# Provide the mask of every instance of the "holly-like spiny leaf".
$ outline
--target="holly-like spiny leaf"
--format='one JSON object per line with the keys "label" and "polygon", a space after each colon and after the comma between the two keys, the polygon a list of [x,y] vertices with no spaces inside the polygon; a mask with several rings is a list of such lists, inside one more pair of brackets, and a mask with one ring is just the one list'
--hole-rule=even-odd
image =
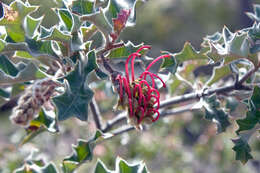
{"label": "holly-like spiny leaf", "polygon": [[[131,54],[134,52],[136,52],[142,45],[143,47],[143,44],[135,45],[131,42],[129,40],[128,42],[124,44],[124,46],[111,50],[108,56],[110,59],[119,58],[126,58]],[[139,53],[143,54],[147,51],[144,50]]]}
{"label": "holly-like spiny leaf", "polygon": [[79,14],[80,15],[85,15],[90,14],[95,12],[94,5],[94,1],[86,0],[75,0],[74,2],[73,0],[72,7],[72,12],[75,13]]}
{"label": "holly-like spiny leaf", "polygon": [[17,169],[13,172],[16,173],[58,173],[58,171],[56,167],[53,163],[51,163],[43,167],[39,166],[36,164],[28,164],[24,163],[26,164],[20,168]]}
{"label": "holly-like spiny leaf", "polygon": [[56,167],[52,162],[48,163],[45,162],[44,158],[38,158],[37,155],[38,157],[37,151],[39,150],[33,149],[32,149],[29,157],[25,160],[23,165],[19,168],[16,169],[12,172],[17,173],[58,173],[58,171]]}
{"label": "holly-like spiny leaf", "polygon": [[258,58],[256,54],[251,49],[251,44],[249,40],[248,33],[247,31],[241,31],[234,33],[233,33],[226,27],[224,27],[222,32],[222,36],[224,41],[222,44],[220,43],[209,42],[210,49],[211,50],[207,52],[207,56],[215,62],[221,61],[223,60],[224,61],[224,65],[230,64],[230,63],[240,59],[246,59],[250,61],[256,66],[258,63]]}
{"label": "holly-like spiny leaf", "polygon": [[240,160],[243,164],[248,163],[246,162],[250,159],[254,159],[253,158],[251,154],[250,155],[251,149],[247,141],[248,140],[246,140],[241,137],[237,139],[233,139],[232,142],[236,145],[232,148],[236,153],[236,160]]}
{"label": "holly-like spiny leaf", "polygon": [[23,138],[23,140],[20,145],[22,145],[30,141],[39,134],[45,131],[47,131],[51,133],[55,133],[59,132],[59,129],[57,120],[55,116],[55,113],[50,111],[46,111],[45,109],[41,109],[37,118],[31,121],[29,127],[25,130],[27,131],[27,135]]}
{"label": "holly-like spiny leaf", "polygon": [[26,42],[29,48],[27,51],[29,54],[35,57],[43,56],[47,56],[49,58],[59,58],[57,54],[55,52],[53,48],[53,44],[56,44],[51,41],[47,40],[37,40],[37,38],[33,38],[33,39],[26,38]]}
{"label": "holly-like spiny leaf", "polygon": [[24,82],[32,80],[39,79],[46,77],[46,75],[38,69],[38,67],[33,63],[32,62],[26,65],[21,69],[16,68],[14,65],[6,56],[2,55],[0,58],[1,59],[0,62],[0,85],[2,85],[18,83]]}
{"label": "holly-like spiny leaf", "polygon": [[[186,61],[194,60],[208,60],[208,56],[204,54],[207,52],[207,49],[201,49],[201,51],[196,51],[189,42],[186,42],[182,50],[178,53],[174,53],[174,54],[164,51],[163,53],[169,54],[173,57],[164,59],[164,60],[161,67],[164,68],[165,68],[173,74],[176,72],[178,65]],[[201,62],[203,61],[199,61]]]}
{"label": "holly-like spiny leaf", "polygon": [[50,29],[51,30],[44,29],[42,26],[41,30],[42,28],[42,31],[39,39],[44,40],[53,40],[63,42],[69,42],[71,39],[71,35],[66,34],[61,31],[55,27]]}
{"label": "holly-like spiny leaf", "polygon": [[73,147],[73,151],[72,155],[64,159],[62,163],[62,168],[64,173],[71,173],[75,171],[79,166],[85,162],[92,160],[94,147],[95,147],[96,143],[106,138],[106,135],[104,134],[100,131],[96,131],[96,134],[89,140],[88,141],[80,139],[77,144],[78,145],[71,146]]}
{"label": "holly-like spiny leaf", "polygon": [[72,15],[69,10],[63,9],[59,9],[58,13],[60,18],[61,18],[61,20],[64,24],[66,27],[67,31],[71,31],[73,24],[73,20]]}
{"label": "holly-like spiny leaf", "polygon": [[88,117],[88,105],[92,98],[94,93],[93,92],[87,85],[86,82],[88,74],[92,71],[97,67],[96,60],[96,58],[94,50],[93,50],[88,53],[88,62],[87,64],[83,64],[79,61],[76,66],[74,70],[64,78],[65,80],[65,86],[66,84],[65,92],[61,95],[54,98],[53,100],[58,110],[58,119],[60,120],[64,120],[74,116],[80,119],[81,120],[86,121]]}
{"label": "holly-like spiny leaf", "polygon": [[226,129],[230,124],[229,120],[228,115],[220,106],[220,104],[215,94],[204,99],[203,105],[205,109],[205,118],[214,122],[217,124],[218,132],[219,133],[224,132]]}
{"label": "holly-like spiny leaf", "polygon": [[94,93],[93,92],[87,85],[86,87],[86,77],[81,70],[81,64],[79,61],[78,63],[73,71],[67,76],[64,78],[66,79],[65,84],[66,86],[65,91],[63,94],[53,98],[53,100],[57,108],[58,114],[58,120],[65,120],[71,117],[76,117],[83,121],[86,121],[88,117],[88,105],[92,98]]}
{"label": "holly-like spiny leaf", "polygon": [[98,159],[95,169],[94,173],[113,173],[113,171],[109,170],[105,165],[100,159]]}
{"label": "holly-like spiny leaf", "polygon": [[239,129],[236,131],[237,133],[238,134],[243,131],[249,130],[253,129],[256,125],[260,123],[260,88],[257,86],[255,86],[253,93],[251,97],[248,102],[249,106],[249,111],[247,113],[246,117],[244,119],[240,119],[236,121],[239,126]]}
{"label": "holly-like spiny leaf", "polygon": [[195,50],[189,42],[186,42],[184,45],[184,46],[181,52],[174,54],[172,54],[173,58],[174,56],[176,60],[178,64],[179,64],[185,61],[191,60],[206,59],[207,61],[208,57],[204,54],[206,53],[203,51],[199,52]]}
{"label": "holly-like spiny leaf", "polygon": [[55,25],[59,23],[59,18],[57,14],[54,10],[56,8],[60,8],[64,6],[64,4],[63,0],[28,0],[28,1],[31,5],[38,6],[39,6],[36,11],[31,14],[31,16],[35,18],[39,18],[43,16],[42,22],[41,25],[47,28],[50,28]]}
{"label": "holly-like spiny leaf", "polygon": [[230,65],[222,65],[215,67],[213,70],[213,72],[210,79],[207,82],[207,83],[209,86],[213,84],[221,79],[230,75],[232,75],[232,72],[229,66]]}
{"label": "holly-like spiny leaf", "polygon": [[97,164],[94,173],[148,173],[146,166],[144,162],[140,162],[135,164],[130,164],[126,162],[126,161],[119,157],[117,157],[116,162],[116,169],[114,171],[107,169],[104,163],[100,160],[97,161]]}
{"label": "holly-like spiny leaf", "polygon": [[92,24],[91,26],[87,27],[81,27],[81,31],[83,36],[83,41],[85,42],[89,40],[90,38],[91,37],[96,33],[97,29],[97,27],[96,26]]}
{"label": "holly-like spiny leaf", "polygon": [[27,36],[27,37],[32,38],[34,37],[37,30],[39,26],[42,19],[43,18],[35,19],[33,18],[28,15],[27,15],[25,20],[24,25],[23,27]]}
{"label": "holly-like spiny leaf", "polygon": [[19,71],[16,67],[7,57],[8,56],[2,55],[0,55],[0,70],[1,70],[6,74],[11,76],[15,76],[17,75]]}

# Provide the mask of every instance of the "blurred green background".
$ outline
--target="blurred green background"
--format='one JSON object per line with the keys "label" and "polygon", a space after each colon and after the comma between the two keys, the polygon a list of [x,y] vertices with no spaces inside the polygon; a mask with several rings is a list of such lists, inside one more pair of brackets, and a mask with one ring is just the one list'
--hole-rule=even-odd
{"label": "blurred green background", "polygon": [[[142,132],[134,131],[116,137],[106,142],[99,145],[95,148],[95,156],[92,162],[83,165],[78,172],[91,172],[98,157],[111,169],[113,169],[116,156],[118,155],[131,162],[142,160],[145,161],[151,173],[250,173],[260,173],[260,142],[256,135],[250,142],[253,150],[252,153],[255,159],[244,165],[235,160],[235,155],[232,149],[233,145],[230,139],[236,136],[234,131],[238,128],[234,125],[228,129],[228,133],[216,135],[216,130],[215,125],[203,119],[203,113],[199,111],[195,112],[185,113],[159,120],[146,131]],[[246,11],[252,11],[252,3],[260,3],[260,0],[149,0],[144,4],[138,4],[137,13],[137,25],[132,28],[127,28],[122,34],[121,39],[125,41],[129,40],[137,44],[142,42],[152,45],[151,55],[158,56],[161,50],[166,50],[173,53],[181,50],[183,45],[187,41],[191,42],[194,47],[198,49],[203,37],[208,34],[212,34],[217,31],[221,31],[225,24],[233,32],[239,29],[250,26],[253,22],[243,13]],[[49,160],[55,162],[58,166],[64,157],[70,154],[71,150],[71,144],[75,144],[79,137],[85,139],[89,138],[95,131],[94,123],[91,121],[87,123],[72,119],[60,123],[61,134],[55,135],[44,133],[36,137],[32,142],[27,144],[22,147],[18,147],[19,141],[25,134],[24,130],[18,127],[12,125],[8,118],[9,112],[0,112],[0,173],[8,173],[23,164],[23,160],[30,152],[34,148],[39,148],[40,153]],[[112,111],[111,98],[111,93],[96,89],[96,95],[102,114],[104,120],[112,118],[114,114]],[[102,82],[98,85],[110,85],[106,82]],[[112,100],[115,102],[115,95]]]}

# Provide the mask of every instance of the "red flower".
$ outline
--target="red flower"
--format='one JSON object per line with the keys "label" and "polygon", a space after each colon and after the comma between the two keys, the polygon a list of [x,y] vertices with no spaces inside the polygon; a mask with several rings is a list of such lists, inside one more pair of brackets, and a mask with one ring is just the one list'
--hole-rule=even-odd
{"label": "red flower", "polygon": [[[170,57],[170,55],[164,55],[160,56],[155,59],[150,63],[142,74],[136,79],[134,74],[134,62],[135,58],[141,56],[140,51],[144,49],[150,49],[150,46],[143,46],[136,51],[136,52],[131,54],[127,59],[125,65],[125,76],[118,75],[116,79],[119,81],[119,94],[120,96],[118,106],[122,106],[123,109],[128,109],[129,117],[130,121],[138,128],[141,123],[150,123],[154,122],[158,120],[160,115],[159,111],[160,105],[160,95],[159,91],[155,87],[155,79],[159,79],[162,83],[164,88],[166,86],[163,80],[157,75],[153,73],[149,72],[150,67],[159,60],[165,58]],[[128,64],[131,59],[131,80],[129,79],[129,75]],[[151,86],[146,79],[149,75],[152,81]]]}

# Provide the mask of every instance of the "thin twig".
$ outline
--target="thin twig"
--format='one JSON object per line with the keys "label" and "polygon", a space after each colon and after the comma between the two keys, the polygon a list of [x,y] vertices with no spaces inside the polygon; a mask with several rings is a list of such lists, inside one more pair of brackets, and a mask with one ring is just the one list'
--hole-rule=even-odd
{"label": "thin twig", "polygon": [[163,118],[169,116],[176,115],[186,112],[188,112],[196,110],[196,108],[194,108],[194,105],[196,104],[190,104],[188,105],[187,105],[171,109],[172,110],[165,110],[161,112],[160,117]]}
{"label": "thin twig", "polygon": [[116,125],[121,123],[127,120],[127,113],[126,111],[116,116],[114,119],[107,121],[106,125],[102,130],[104,133],[109,131],[110,130]]}
{"label": "thin twig", "polygon": [[102,122],[100,112],[97,104],[94,98],[93,98],[91,102],[90,103],[90,108],[92,112],[94,120],[96,127],[96,128],[101,130],[102,129],[102,125],[101,120]]}
{"label": "thin twig", "polygon": [[124,133],[135,129],[135,127],[130,125],[125,125],[117,129],[112,131],[111,134],[112,132],[113,136],[116,136]]}

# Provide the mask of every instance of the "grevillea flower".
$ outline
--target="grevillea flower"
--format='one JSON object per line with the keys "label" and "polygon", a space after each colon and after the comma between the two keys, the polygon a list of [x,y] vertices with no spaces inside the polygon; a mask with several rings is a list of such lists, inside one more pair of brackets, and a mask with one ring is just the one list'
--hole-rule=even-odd
{"label": "grevillea flower", "polygon": [[[127,59],[125,65],[125,76],[119,75],[115,78],[117,79],[119,84],[119,94],[120,98],[119,99],[118,106],[128,110],[129,119],[131,124],[135,125],[139,130],[140,124],[145,123],[149,124],[158,120],[160,115],[159,111],[160,105],[160,95],[159,91],[155,87],[155,79],[159,79],[163,85],[163,87],[166,87],[164,81],[157,75],[149,71],[153,64],[159,60],[165,58],[170,57],[170,55],[164,55],[160,56],[153,60],[141,74],[137,79],[135,79],[134,62],[135,58],[141,56],[140,52],[144,49],[150,49],[150,46],[143,46],[136,51],[136,52],[131,54]],[[131,80],[129,76],[128,64],[131,59]],[[146,80],[148,75],[151,80],[151,84]]]}

